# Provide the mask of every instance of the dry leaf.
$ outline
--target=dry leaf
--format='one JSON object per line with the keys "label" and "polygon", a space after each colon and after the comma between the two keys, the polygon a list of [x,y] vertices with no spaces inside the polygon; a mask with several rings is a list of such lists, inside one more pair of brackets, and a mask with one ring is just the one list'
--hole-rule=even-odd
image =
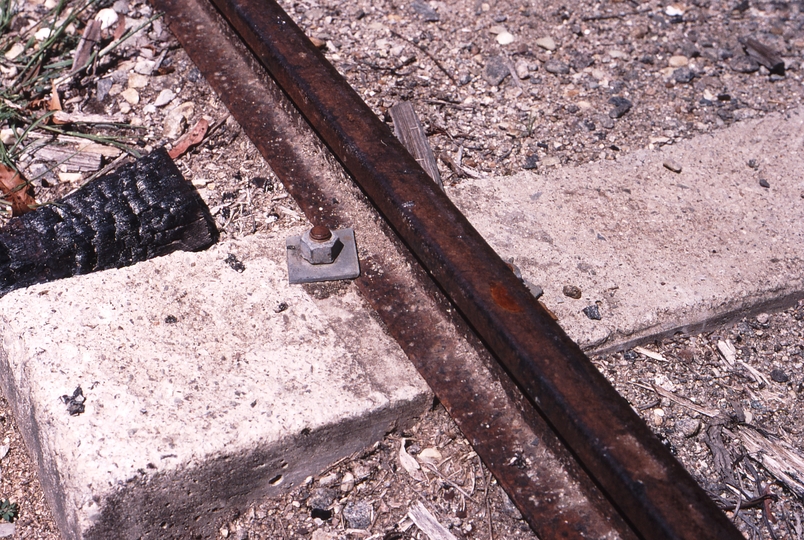
{"label": "dry leaf", "polygon": [[4,194],[4,198],[11,203],[12,212],[12,216],[18,216],[31,211],[31,205],[35,204],[32,186],[16,171],[0,164],[0,189]]}
{"label": "dry leaf", "polygon": [[118,18],[116,27],[113,36],[114,41],[121,39],[126,30],[126,18],[124,14],[118,12]]}
{"label": "dry leaf", "polygon": [[415,480],[420,481],[423,479],[421,472],[419,471],[420,467],[416,459],[408,454],[405,447],[406,439],[402,438],[399,453],[399,459],[402,466]]}
{"label": "dry leaf", "polygon": [[55,82],[54,82],[52,86],[51,98],[49,104],[49,111],[63,111],[57,88]]}
{"label": "dry leaf", "polygon": [[191,147],[201,142],[206,134],[209,127],[207,119],[201,118],[190,131],[180,138],[169,152],[169,156],[173,159],[175,159],[182,155]]}

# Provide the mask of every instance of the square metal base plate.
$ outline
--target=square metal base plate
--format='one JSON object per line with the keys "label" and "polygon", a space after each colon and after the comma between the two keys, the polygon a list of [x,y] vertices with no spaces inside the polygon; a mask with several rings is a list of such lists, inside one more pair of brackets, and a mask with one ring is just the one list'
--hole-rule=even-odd
{"label": "square metal base plate", "polygon": [[354,231],[350,228],[331,231],[343,244],[343,248],[334,262],[327,264],[319,264],[313,265],[303,258],[299,248],[301,236],[292,236],[286,239],[288,273],[289,283],[294,284],[350,279],[357,278],[360,274]]}

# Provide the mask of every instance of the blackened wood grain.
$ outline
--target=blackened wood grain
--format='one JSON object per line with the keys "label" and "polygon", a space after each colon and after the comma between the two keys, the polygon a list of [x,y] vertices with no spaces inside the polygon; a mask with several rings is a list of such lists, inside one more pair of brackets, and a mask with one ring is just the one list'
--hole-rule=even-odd
{"label": "blackened wood grain", "polygon": [[122,267],[178,250],[194,251],[204,249],[217,241],[219,234],[209,210],[192,184],[185,180],[164,149],[160,149],[86,185],[55,203],[43,206],[30,213],[11,219],[6,227],[0,230],[0,295],[19,288],[94,271]]}

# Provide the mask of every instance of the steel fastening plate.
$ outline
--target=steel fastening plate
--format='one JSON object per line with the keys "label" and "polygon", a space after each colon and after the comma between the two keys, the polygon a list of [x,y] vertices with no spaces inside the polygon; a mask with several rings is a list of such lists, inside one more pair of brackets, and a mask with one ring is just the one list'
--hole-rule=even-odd
{"label": "steel fastening plate", "polygon": [[354,231],[351,227],[338,230],[332,230],[332,234],[338,238],[343,244],[343,248],[333,262],[328,264],[311,264],[302,257],[300,249],[301,236],[292,236],[286,239],[288,274],[289,283],[294,284],[350,279],[358,278],[360,271],[355,239]]}

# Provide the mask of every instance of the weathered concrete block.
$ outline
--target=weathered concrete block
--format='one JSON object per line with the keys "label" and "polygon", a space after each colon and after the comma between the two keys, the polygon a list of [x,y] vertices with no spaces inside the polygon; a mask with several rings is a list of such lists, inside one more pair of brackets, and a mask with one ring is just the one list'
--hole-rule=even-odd
{"label": "weathered concrete block", "polygon": [[[176,253],[128,268],[107,271],[18,290],[0,299],[0,381],[39,468],[41,481],[63,534],[67,539],[189,538],[214,536],[214,522],[256,498],[275,493],[382,437],[386,431],[422,412],[430,402],[430,392],[400,350],[365,309],[352,284],[332,284],[314,299],[300,286],[287,285],[284,238],[259,236],[236,242],[226,242],[201,253]],[[86,398],[84,413],[71,417],[59,396],[70,395],[80,385]],[[235,268],[230,253],[246,267],[241,273]]]}
{"label": "weathered concrete block", "polygon": [[[544,288],[543,301],[570,336],[586,349],[608,350],[676,331],[695,331],[744,314],[789,305],[804,296],[804,181],[800,172],[804,167],[804,108],[736,125],[728,129],[656,150],[643,149],[611,160],[537,174],[526,172],[510,177],[464,180],[447,193],[495,249],[520,267],[524,278]],[[579,287],[583,295],[577,300],[562,294],[564,286]],[[582,311],[595,304],[602,319],[594,321]],[[680,174],[663,165],[668,160],[681,166]]]}

